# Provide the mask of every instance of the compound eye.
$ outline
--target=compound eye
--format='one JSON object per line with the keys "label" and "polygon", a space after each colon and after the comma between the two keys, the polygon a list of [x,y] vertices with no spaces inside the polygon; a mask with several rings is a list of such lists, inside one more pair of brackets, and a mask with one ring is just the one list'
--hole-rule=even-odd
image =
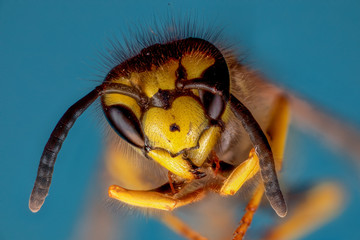
{"label": "compound eye", "polygon": [[214,94],[208,91],[202,90],[199,89],[199,96],[202,103],[208,115],[211,119],[219,120],[225,109],[226,103],[224,99],[228,99],[229,93],[229,74],[227,66],[225,60],[221,61],[217,61],[211,66],[207,69],[205,71],[201,77],[202,80],[209,86],[215,87],[222,92],[222,96],[218,94]]}
{"label": "compound eye", "polygon": [[118,135],[131,144],[137,147],[144,147],[144,137],[140,123],[138,119],[131,109],[125,106],[121,105],[112,105],[104,109],[105,114],[109,123],[112,127],[118,134]]}
{"label": "compound eye", "polygon": [[204,107],[206,112],[211,119],[214,119],[218,120],[221,116],[225,108],[225,103],[220,95],[211,93],[211,92],[206,91],[202,90],[199,90],[199,94],[200,100],[202,103]]}

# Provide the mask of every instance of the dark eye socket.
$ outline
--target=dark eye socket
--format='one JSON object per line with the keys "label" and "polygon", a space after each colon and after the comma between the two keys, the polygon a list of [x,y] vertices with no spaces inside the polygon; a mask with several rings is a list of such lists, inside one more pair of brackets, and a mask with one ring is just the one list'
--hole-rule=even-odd
{"label": "dark eye socket", "polygon": [[216,119],[216,120],[220,118],[225,108],[225,103],[220,95],[211,93],[211,92],[206,91],[202,90],[199,90],[199,94],[200,100],[202,103],[204,107],[206,112],[211,119]]}
{"label": "dark eye socket", "polygon": [[125,106],[121,105],[113,105],[105,108],[104,109],[105,114],[109,123],[112,127],[118,134],[118,135],[131,144],[137,147],[144,147],[144,138],[141,126],[139,121],[135,115],[132,110]]}

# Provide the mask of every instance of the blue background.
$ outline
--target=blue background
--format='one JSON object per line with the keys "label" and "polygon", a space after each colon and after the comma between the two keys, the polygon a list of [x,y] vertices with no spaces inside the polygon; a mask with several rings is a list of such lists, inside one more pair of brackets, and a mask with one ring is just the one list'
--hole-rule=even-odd
{"label": "blue background", "polygon": [[[69,239],[76,231],[80,215],[85,211],[85,198],[91,195],[91,186],[98,170],[102,143],[102,133],[99,127],[98,112],[93,108],[82,116],[71,131],[59,155],[51,191],[43,208],[37,215],[28,211],[28,198],[32,188],[42,150],[55,124],[69,106],[93,88],[101,78],[97,76],[98,52],[104,51],[107,40],[132,26],[157,16],[161,19],[170,12],[182,15],[192,13],[207,21],[212,21],[225,28],[225,35],[244,50],[252,66],[260,71],[268,78],[355,125],[360,126],[359,100],[360,60],[360,1],[248,1],[67,1],[2,1],[0,3],[0,75],[1,83],[0,106],[0,239]],[[345,211],[340,217],[311,235],[306,239],[359,239],[358,217],[360,213],[359,172],[344,154],[333,151],[331,147],[293,127],[289,135],[288,167],[292,172],[288,174],[289,182],[299,184],[313,182],[319,179],[334,179],[343,183],[348,193],[348,199]],[[177,239],[176,235],[155,220],[129,217],[129,222],[137,227],[138,231],[129,231],[124,239]]]}

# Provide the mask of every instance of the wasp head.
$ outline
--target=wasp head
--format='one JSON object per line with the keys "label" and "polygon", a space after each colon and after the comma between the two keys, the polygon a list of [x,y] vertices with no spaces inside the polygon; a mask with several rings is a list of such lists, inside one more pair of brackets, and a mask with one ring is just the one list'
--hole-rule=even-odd
{"label": "wasp head", "polygon": [[[105,79],[105,83],[126,85],[134,89],[140,97],[135,97],[116,93],[109,93],[102,96],[102,102],[105,114],[111,126],[121,137],[134,146],[144,150],[145,155],[161,163],[166,160],[166,167],[174,158],[180,158],[188,161],[192,164],[200,167],[204,162],[218,140],[227,117],[230,79],[226,61],[218,49],[210,43],[201,39],[190,38],[163,44],[156,44],[144,49],[137,55],[129,59],[112,69]],[[187,173],[181,175],[186,178],[191,178],[191,174]]]}

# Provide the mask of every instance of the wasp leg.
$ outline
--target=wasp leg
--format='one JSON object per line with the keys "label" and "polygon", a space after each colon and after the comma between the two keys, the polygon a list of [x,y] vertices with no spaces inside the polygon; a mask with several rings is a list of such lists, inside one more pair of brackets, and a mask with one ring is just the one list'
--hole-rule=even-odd
{"label": "wasp leg", "polygon": [[156,209],[170,211],[174,210],[174,209],[197,201],[201,199],[204,195],[204,190],[200,189],[185,195],[179,198],[173,197],[174,196],[168,183],[166,187],[170,189],[165,192],[161,192],[160,190],[156,189],[148,191],[138,190],[128,190],[119,186],[115,185],[110,186],[108,192],[110,197],[130,205],[139,207]]}
{"label": "wasp leg", "polygon": [[263,186],[259,185],[258,186],[252,198],[247,205],[245,214],[243,216],[240,222],[240,223],[239,227],[235,230],[233,240],[242,240],[246,233],[252,221],[254,215],[261,201],[262,197],[264,193],[264,189]]}
{"label": "wasp leg", "polygon": [[258,172],[260,168],[259,167],[258,158],[256,154],[254,149],[252,149],[249,154],[249,158],[237,167],[236,168],[225,181],[220,191],[221,195],[234,195],[242,186],[246,181],[250,179]]}
{"label": "wasp leg", "polygon": [[[167,211],[171,211],[178,207],[186,205],[192,203],[201,199],[204,195],[204,191],[201,189],[190,193],[178,198],[173,197],[173,195],[170,183],[163,186],[158,189],[147,191],[128,190],[115,185],[110,186],[109,191],[109,196],[120,201],[134,206],[146,208],[158,209]],[[203,237],[198,233],[193,230],[181,220],[168,212],[164,212],[160,219],[171,229],[178,234],[183,236],[188,239],[193,240],[203,240],[207,239]]]}
{"label": "wasp leg", "polygon": [[191,227],[184,223],[182,220],[170,213],[166,213],[161,216],[161,221],[167,226],[175,232],[180,235],[187,239],[192,240],[205,240],[208,239],[202,236],[191,228]]}
{"label": "wasp leg", "polygon": [[269,240],[283,240],[300,239],[314,230],[318,228],[338,215],[342,208],[344,201],[344,194],[342,188],[338,184],[332,183],[322,183],[307,192],[304,199],[294,210],[288,219],[271,230],[264,239]]}

